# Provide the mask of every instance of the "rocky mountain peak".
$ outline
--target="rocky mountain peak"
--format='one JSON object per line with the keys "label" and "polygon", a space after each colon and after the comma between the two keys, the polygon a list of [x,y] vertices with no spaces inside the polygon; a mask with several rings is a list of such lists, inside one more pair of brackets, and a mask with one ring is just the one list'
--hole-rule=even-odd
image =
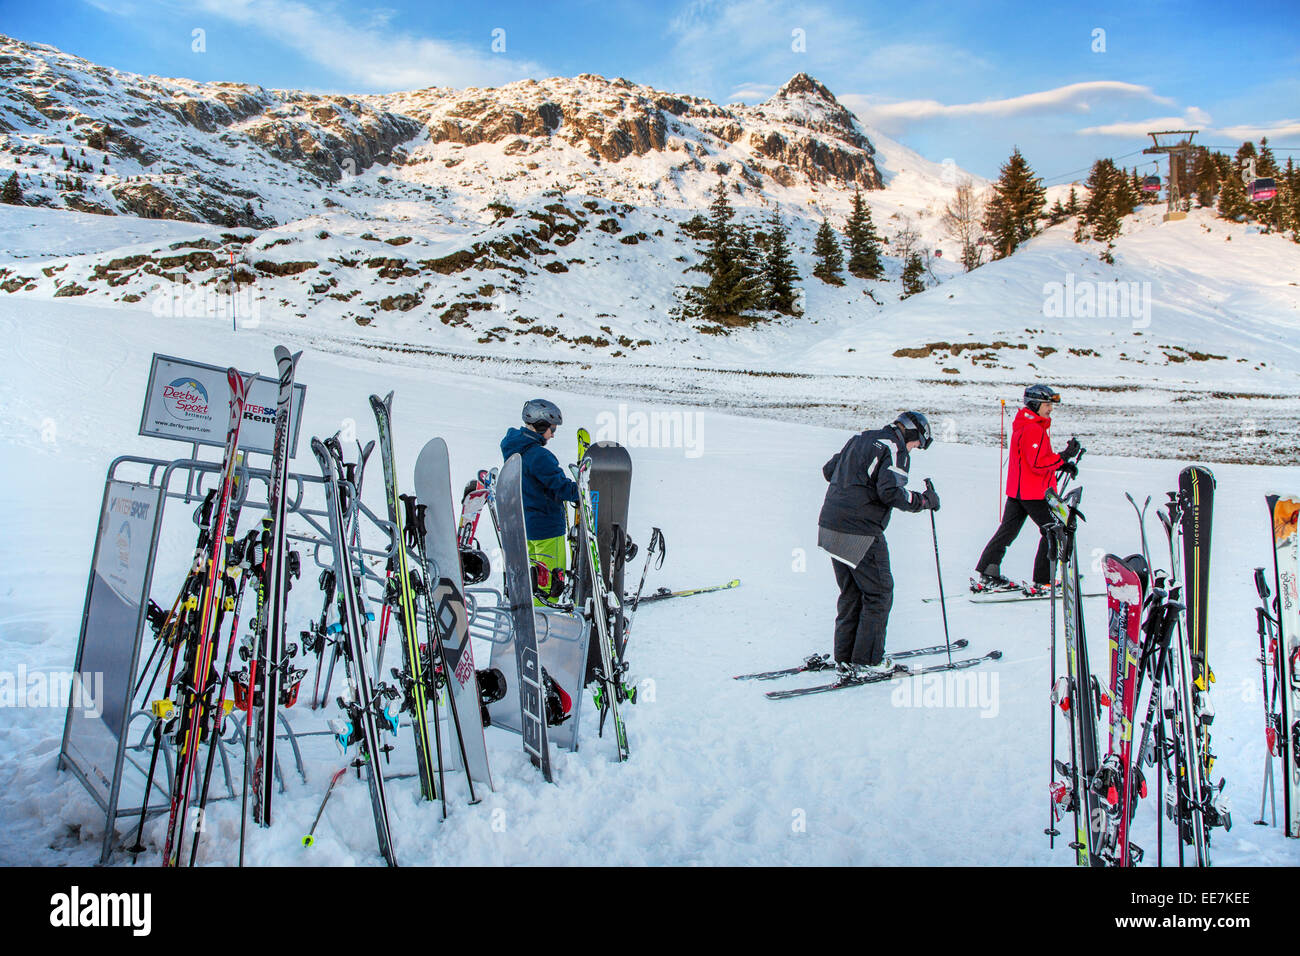
{"label": "rocky mountain peak", "polygon": [[825,85],[805,72],[799,72],[783,85],[774,98],[785,99],[798,94],[810,94],[824,100],[829,104],[839,106],[838,101]]}

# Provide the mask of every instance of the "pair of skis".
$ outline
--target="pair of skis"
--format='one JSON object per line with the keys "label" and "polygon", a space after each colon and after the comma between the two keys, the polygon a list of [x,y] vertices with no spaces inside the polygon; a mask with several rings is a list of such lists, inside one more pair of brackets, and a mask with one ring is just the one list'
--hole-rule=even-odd
{"label": "pair of skis", "polygon": [[[1269,495],[1266,500],[1272,524],[1275,599],[1269,615],[1269,596],[1262,569],[1256,571],[1256,582],[1263,606],[1257,610],[1261,642],[1261,661],[1266,692],[1270,657],[1272,662],[1273,688],[1265,697],[1267,739],[1270,744],[1265,789],[1266,797],[1272,785],[1272,754],[1275,750],[1282,764],[1285,835],[1291,838],[1300,837],[1300,583],[1300,532],[1297,527],[1300,516],[1300,496]],[[1263,800],[1259,822],[1263,823]]]}
{"label": "pair of skis", "polygon": [[[768,692],[764,695],[769,699],[778,700],[820,694],[868,684],[892,681],[897,678],[927,675],[970,668],[985,662],[999,660],[1002,656],[1001,650],[994,650],[980,656],[932,665],[913,666],[897,664],[891,672],[864,677],[842,678],[827,684]],[[934,653],[946,651],[946,646],[935,649]]]}
{"label": "pair of skis", "polygon": [[[803,663],[795,667],[755,673],[736,675],[735,680],[770,680],[801,673],[822,671],[835,669],[836,664],[828,654],[814,654],[806,658]],[[948,649],[948,645],[934,645],[929,647],[917,648],[894,652],[890,655],[894,660],[898,660],[943,653]],[[961,638],[952,642],[951,647],[956,650],[968,646],[968,639]]]}

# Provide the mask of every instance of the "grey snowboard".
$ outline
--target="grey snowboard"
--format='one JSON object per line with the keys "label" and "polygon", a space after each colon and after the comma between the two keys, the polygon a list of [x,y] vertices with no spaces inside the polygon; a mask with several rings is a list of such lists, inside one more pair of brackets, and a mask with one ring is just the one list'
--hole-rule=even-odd
{"label": "grey snowboard", "polygon": [[423,447],[415,463],[414,488],[418,501],[425,506],[425,536],[428,565],[425,572],[448,672],[448,678],[472,779],[492,786],[482,723],[480,697],[463,593],[463,583],[454,515],[448,451],[444,439],[434,438]]}
{"label": "grey snowboard", "polygon": [[[494,723],[522,732],[524,750],[548,782],[552,781],[544,706],[544,694],[534,612],[532,581],[527,545],[522,498],[522,458],[513,454],[500,471],[496,484],[496,512],[500,527],[507,598],[512,626],[508,641],[494,644],[493,663],[506,676],[507,696],[489,707]],[[518,723],[503,711],[511,710],[518,701]],[[566,688],[570,694],[578,693],[578,688]]]}

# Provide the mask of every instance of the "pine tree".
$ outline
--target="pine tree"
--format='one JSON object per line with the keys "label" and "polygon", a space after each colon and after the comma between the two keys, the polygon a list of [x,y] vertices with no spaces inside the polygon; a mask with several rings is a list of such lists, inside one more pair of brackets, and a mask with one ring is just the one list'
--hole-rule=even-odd
{"label": "pine tree", "polygon": [[735,226],[736,246],[736,258],[739,268],[737,288],[737,311],[741,314],[749,310],[762,308],[766,298],[761,259],[755,245],[751,229],[743,222]]}
{"label": "pine tree", "polygon": [[1054,202],[1047,215],[1047,221],[1049,225],[1054,226],[1064,221],[1067,216],[1066,210],[1058,197]]}
{"label": "pine tree", "polygon": [[1007,162],[1001,167],[999,180],[993,184],[993,195],[987,203],[984,226],[993,243],[995,258],[999,259],[1011,255],[1017,247],[1036,233],[1038,220],[1045,202],[1045,190],[1017,147]]}
{"label": "pine tree", "polygon": [[1300,242],[1300,168],[1297,168],[1292,158],[1288,158],[1284,179],[1286,186],[1288,228],[1291,229],[1293,241]]}
{"label": "pine tree", "polygon": [[1109,242],[1119,234],[1121,211],[1116,193],[1123,188],[1125,177],[1108,157],[1095,161],[1086,183],[1090,193],[1083,207],[1082,225],[1086,227],[1082,232],[1102,242]]}
{"label": "pine tree", "polygon": [[774,214],[770,227],[763,267],[763,274],[766,296],[765,308],[792,316],[796,310],[795,284],[800,278],[791,256],[786,228],[778,214]]}
{"label": "pine tree", "polygon": [[1272,199],[1253,203],[1255,216],[1266,226],[1268,231],[1283,231],[1286,227],[1287,212],[1286,208],[1287,200],[1282,194],[1284,185],[1277,182],[1280,175],[1280,170],[1273,153],[1268,144],[1267,137],[1261,137],[1256,169],[1257,177],[1274,179],[1279,194]]}
{"label": "pine tree", "polygon": [[837,236],[827,221],[825,218],[816,235],[814,246],[814,254],[818,260],[812,274],[831,285],[843,285],[843,279],[840,273],[843,267],[843,257]]}
{"label": "pine tree", "polygon": [[912,295],[925,290],[923,278],[924,272],[924,265],[919,253],[913,252],[907,258],[902,274],[903,293],[899,298],[906,298]]}
{"label": "pine tree", "polygon": [[860,190],[855,190],[852,212],[846,224],[845,231],[848,248],[847,268],[850,273],[860,278],[875,280],[883,275],[883,265],[881,260],[879,239],[873,224],[870,208],[862,198]]}
{"label": "pine tree", "polygon": [[1080,211],[1080,205],[1077,194],[1076,189],[1072,186],[1070,190],[1068,200],[1065,206],[1065,211],[1068,216],[1072,217],[1078,215]]}
{"label": "pine tree", "polygon": [[699,269],[709,277],[708,285],[690,288],[686,294],[685,312],[714,320],[738,316],[746,309],[752,307],[754,296],[752,280],[738,254],[736,230],[732,223],[734,211],[728,199],[725,185],[721,180],[715,190],[715,197],[710,206],[709,216],[704,234],[709,244]]}
{"label": "pine tree", "polygon": [[1220,218],[1231,220],[1236,220],[1240,217],[1248,217],[1250,213],[1250,203],[1239,175],[1230,175],[1224,179],[1219,195],[1217,210]]}
{"label": "pine tree", "polygon": [[10,176],[5,182],[0,192],[0,202],[12,205],[19,205],[23,204],[23,198],[21,189],[16,172],[10,174]]}

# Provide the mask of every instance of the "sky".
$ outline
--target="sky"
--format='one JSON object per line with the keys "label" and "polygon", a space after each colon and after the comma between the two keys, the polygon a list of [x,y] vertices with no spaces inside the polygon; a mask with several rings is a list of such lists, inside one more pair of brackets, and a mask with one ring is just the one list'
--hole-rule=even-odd
{"label": "sky", "polygon": [[28,42],[46,43],[100,64],[131,72],[326,92],[374,93],[434,86],[492,86],[525,78],[596,73],[726,103],[762,101],[801,70],[817,78],[864,122],[939,163],[945,159],[990,178],[1016,146],[1049,185],[1081,177],[1094,159],[1108,155],[1126,165],[1151,161],[1140,155],[1150,129],[1199,129],[1197,142],[1228,149],[1266,134],[1281,158],[1300,157],[1300,0],[1224,4],[1219,0],[1063,3],[956,2],[778,2],[774,0],[666,0],[659,2],[568,0],[450,3],[397,0],[381,4],[268,0],[0,0],[0,32]]}

